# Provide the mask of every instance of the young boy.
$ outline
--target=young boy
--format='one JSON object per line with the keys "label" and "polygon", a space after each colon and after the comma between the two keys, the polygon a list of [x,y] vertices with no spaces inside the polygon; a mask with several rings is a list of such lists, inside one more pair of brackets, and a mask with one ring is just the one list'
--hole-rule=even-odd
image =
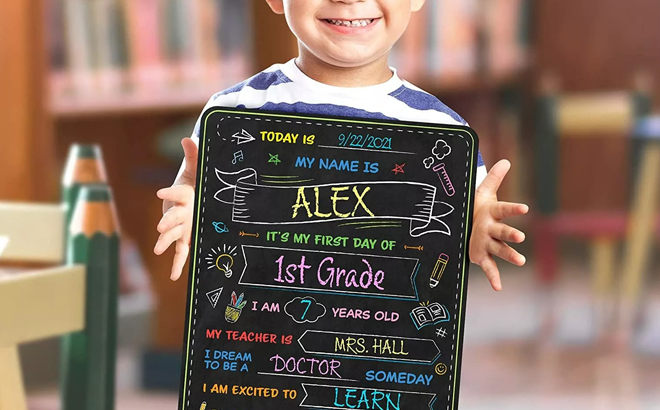
{"label": "young boy", "polygon": [[[464,120],[435,97],[400,79],[395,70],[387,65],[390,49],[405,31],[412,13],[421,9],[425,0],[266,0],[275,13],[285,15],[288,25],[298,39],[299,53],[297,58],[284,64],[277,64],[241,83],[212,96],[204,110],[216,106],[274,110],[288,112],[466,125]],[[481,267],[495,290],[501,290],[500,274],[493,255],[519,266],[525,264],[525,258],[505,242],[521,243],[525,237],[522,232],[503,223],[504,218],[527,213],[527,205],[497,201],[497,191],[510,166],[509,161],[503,160],[494,165],[488,173],[479,154],[473,225],[470,246],[470,260]],[[177,243],[171,274],[172,281],[179,278],[188,255],[191,235],[197,162],[197,146],[200,131],[199,120],[192,136],[181,141],[186,158],[172,187],[160,190],[157,194],[163,201],[164,216],[156,228],[161,234],[153,251],[160,256],[173,243]]]}

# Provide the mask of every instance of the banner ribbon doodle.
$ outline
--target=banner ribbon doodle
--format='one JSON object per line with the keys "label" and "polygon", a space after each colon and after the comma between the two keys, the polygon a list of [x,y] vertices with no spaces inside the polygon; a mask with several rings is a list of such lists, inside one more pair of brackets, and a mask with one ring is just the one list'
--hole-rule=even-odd
{"label": "banner ribbon doodle", "polygon": [[[216,176],[223,185],[214,195],[215,199],[225,204],[233,206],[232,216],[233,222],[270,225],[311,223],[352,220],[379,219],[396,219],[410,221],[410,236],[417,237],[432,233],[451,235],[450,227],[441,219],[451,214],[454,209],[450,204],[436,200],[437,187],[428,184],[413,182],[398,182],[384,181],[307,185],[275,186],[259,184],[257,171],[252,168],[247,168],[237,172],[224,172],[216,169]],[[277,198],[277,202],[273,202],[271,198]]]}

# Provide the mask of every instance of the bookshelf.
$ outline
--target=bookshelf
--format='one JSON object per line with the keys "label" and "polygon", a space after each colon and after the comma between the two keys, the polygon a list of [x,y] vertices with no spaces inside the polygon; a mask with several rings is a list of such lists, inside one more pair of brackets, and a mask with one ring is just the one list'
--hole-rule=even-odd
{"label": "bookshelf", "polygon": [[51,97],[49,109],[56,120],[70,120],[83,117],[98,116],[118,116],[132,114],[142,114],[151,113],[155,115],[183,111],[199,110],[208,101],[210,89],[218,90],[226,88],[234,83],[225,83],[213,87],[197,88],[186,88],[162,89],[151,92],[128,92],[100,96],[90,95],[86,96],[64,95]]}
{"label": "bookshelf", "polygon": [[[87,96],[65,95],[54,96],[50,100],[49,111],[56,120],[73,119],[82,117],[110,115],[114,116],[135,113],[142,114],[146,113],[165,114],[169,112],[186,111],[194,110],[204,106],[209,97],[209,90],[221,90],[236,83],[229,82],[201,88],[179,88],[159,90],[152,92],[137,92],[105,95],[101,96],[91,95]],[[446,95],[457,94],[482,90],[497,90],[510,85],[514,85],[520,79],[511,73],[492,77],[478,77],[474,76],[445,80],[436,80],[430,77],[419,76],[413,82],[421,88],[438,95]]]}
{"label": "bookshelf", "polygon": [[439,79],[426,75],[421,75],[410,81],[419,87],[435,95],[446,97],[454,95],[482,91],[495,92],[504,88],[510,87],[514,87],[520,84],[521,79],[519,75],[525,68],[524,66],[514,72],[495,75],[478,75],[460,77],[455,79]]}
{"label": "bookshelf", "polygon": [[[161,201],[155,197],[156,190],[171,183],[179,166],[159,153],[160,135],[197,116],[211,95],[274,63],[288,60],[296,55],[297,45],[282,16],[274,16],[264,0],[95,0],[96,9],[84,10],[85,0],[13,0],[0,3],[0,89],[9,91],[0,103],[0,135],[21,137],[6,138],[5,149],[0,150],[0,173],[10,176],[0,186],[0,197],[4,199],[58,200],[58,176],[71,143],[96,143],[102,146],[109,178],[114,190],[123,234],[135,242],[148,270],[157,305],[152,324],[151,354],[146,361],[178,364],[179,360],[169,360],[180,352],[186,292],[185,277],[176,284],[168,281],[172,251],[156,258],[151,251],[158,236],[155,227],[161,215]],[[428,0],[426,8],[450,2],[455,7],[468,7],[471,31],[462,34],[463,43],[451,45],[473,55],[465,72],[449,73],[421,64],[401,73],[405,79],[436,95],[463,115],[483,136],[482,151],[487,155],[498,151],[495,131],[501,109],[500,92],[503,88],[520,88],[524,63],[506,70],[489,71],[491,55],[483,38],[491,29],[487,14],[476,13],[488,2],[508,2],[512,0]],[[136,34],[139,24],[129,18],[123,23],[98,23],[99,16],[106,14],[116,17],[120,8],[134,16],[154,9],[163,21],[147,21],[162,37]],[[412,37],[394,53],[409,59],[425,54],[440,34],[416,28]],[[183,16],[167,10],[185,10],[191,4],[198,8],[187,10],[199,17],[215,9],[215,18],[203,18],[203,28],[191,31]],[[174,35],[163,34],[163,25],[176,20]],[[207,43],[213,32],[227,38],[229,42]],[[88,35],[80,35],[87,30],[85,12],[90,21],[96,21]],[[110,38],[113,29],[124,42],[123,46]],[[159,54],[146,51],[150,44],[158,44]],[[242,26],[253,33],[236,37]],[[46,24],[41,24],[32,16],[45,16]],[[234,7],[248,4],[243,11],[221,7]],[[80,43],[80,38],[92,39],[97,43]],[[423,48],[405,48],[411,45],[425,44]],[[51,33],[66,27],[70,32]],[[10,57],[14,64],[3,64]],[[230,26],[223,31],[222,21]],[[188,59],[197,64],[185,65]]]}
{"label": "bookshelf", "polygon": [[[461,93],[485,88],[494,89],[513,83],[526,64],[523,58],[525,46],[519,39],[516,31],[509,28],[521,26],[523,0],[431,0],[423,11],[414,15],[409,31],[394,49],[392,63],[400,69],[400,74],[413,83],[437,95]],[[289,33],[284,19],[275,17],[264,2],[252,1],[251,14],[253,45],[258,51],[252,54],[253,64],[231,62],[224,65],[229,67],[237,65],[242,68],[227,73],[218,66],[206,70],[215,75],[211,81],[206,75],[203,81],[196,81],[191,84],[170,84],[162,79],[145,89],[125,85],[140,83],[142,58],[134,58],[136,67],[128,67],[125,74],[109,78],[108,69],[81,69],[71,62],[63,69],[65,55],[69,54],[69,61],[83,58],[65,50],[65,38],[49,41],[56,49],[51,51],[51,63],[56,69],[50,76],[51,97],[49,103],[50,110],[56,118],[70,118],[80,116],[129,114],[133,112],[164,112],[190,109],[201,106],[207,101],[211,91],[223,89],[244,79],[248,74],[294,56],[297,48],[295,38]],[[462,23],[469,28],[466,33],[455,34],[456,23],[443,30],[430,28],[434,18],[445,21],[444,12],[456,13],[463,9],[472,10],[462,13]],[[168,70],[151,69],[157,76],[171,78],[176,70],[178,79],[185,70],[175,61],[167,61],[162,56],[153,58]],[[448,71],[438,66],[436,61],[452,55],[460,55],[468,64],[459,71]],[[84,0],[51,0],[51,26],[62,26],[63,22],[57,23],[59,11],[53,5],[80,2]],[[450,51],[436,52],[440,38],[457,37],[461,40],[445,46]],[[164,4],[177,4],[180,9],[185,0],[166,0]],[[228,0],[194,0],[203,3],[215,2],[233,4]],[[502,13],[500,9],[504,10],[500,25],[492,23]],[[121,4],[119,0],[98,0],[112,4]],[[113,81],[120,85],[118,90],[107,85]],[[127,30],[120,38],[130,37],[131,30]],[[215,45],[213,54],[217,55],[221,45]],[[69,49],[78,49],[82,45],[75,43]],[[128,53],[130,50],[119,50],[115,54]],[[145,3],[160,0],[137,0]],[[152,40],[154,44],[164,47],[160,42]],[[502,4],[506,7],[494,7],[493,4]],[[440,8],[439,4],[454,4]],[[134,49],[138,47],[128,45],[126,49]],[[76,92],[76,87],[82,87],[82,92]],[[421,53],[428,57],[416,58]],[[168,54],[182,53],[170,50]],[[485,10],[479,13],[477,6]],[[82,77],[73,80],[69,77]]]}
{"label": "bookshelf", "polygon": [[136,112],[164,112],[202,107],[213,92],[226,88],[245,78],[251,70],[250,2],[221,0],[46,0],[46,22],[50,34],[48,43],[51,71],[48,79],[50,91],[49,108],[56,119],[95,115],[121,115]]}

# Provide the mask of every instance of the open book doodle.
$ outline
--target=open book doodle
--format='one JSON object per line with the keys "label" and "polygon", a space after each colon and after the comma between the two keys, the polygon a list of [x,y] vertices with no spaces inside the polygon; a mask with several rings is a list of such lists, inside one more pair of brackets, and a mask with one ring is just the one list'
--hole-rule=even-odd
{"label": "open book doodle", "polygon": [[450,320],[450,315],[446,307],[436,302],[434,302],[427,305],[423,305],[412,309],[410,315],[414,323],[418,330],[426,326],[448,321]]}

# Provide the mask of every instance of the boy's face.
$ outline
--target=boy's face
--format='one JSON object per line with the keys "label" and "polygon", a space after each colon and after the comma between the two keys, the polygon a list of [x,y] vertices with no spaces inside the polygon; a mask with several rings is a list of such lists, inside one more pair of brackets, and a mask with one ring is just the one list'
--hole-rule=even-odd
{"label": "boy's face", "polygon": [[273,10],[277,13],[284,13],[289,26],[303,46],[318,58],[329,64],[342,67],[355,67],[371,63],[384,56],[404,32],[408,24],[411,12],[419,10],[424,5],[424,0],[267,0]]}

